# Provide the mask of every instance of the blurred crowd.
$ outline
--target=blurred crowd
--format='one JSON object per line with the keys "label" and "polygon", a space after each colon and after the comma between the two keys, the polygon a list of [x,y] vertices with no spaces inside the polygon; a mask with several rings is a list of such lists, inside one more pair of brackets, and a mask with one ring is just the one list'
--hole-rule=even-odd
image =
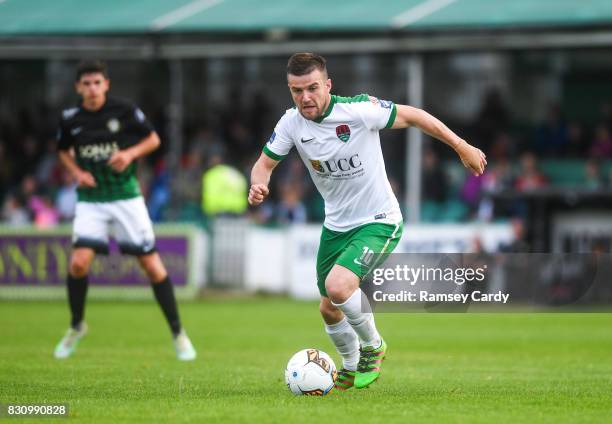
{"label": "blurred crowd", "polygon": [[518,128],[498,91],[491,89],[483,99],[481,108],[474,122],[463,130],[464,137],[487,153],[488,167],[482,177],[475,177],[458,168],[457,161],[447,156],[436,144],[431,144],[424,150],[422,188],[424,220],[433,221],[453,221],[467,219],[489,221],[499,218],[526,218],[526,197],[548,196],[569,189],[577,193],[603,193],[612,187],[612,104],[603,105],[600,111],[593,110],[593,115],[597,115],[595,125],[566,119],[558,105],[551,104],[544,120],[535,126]]}
{"label": "blurred crowd", "polygon": [[[566,119],[559,105],[550,105],[546,118],[537,125],[518,129],[500,93],[492,89],[483,98],[480,110],[472,123],[452,128],[487,153],[489,166],[483,177],[476,178],[467,174],[458,162],[441,143],[426,142],[423,157],[422,194],[423,203],[422,216],[425,221],[492,220],[501,215],[511,218],[524,216],[524,204],[519,201],[506,202],[501,208],[492,200],[500,193],[541,193],[571,184],[574,189],[596,191],[609,189],[612,157],[612,105],[603,105],[600,111],[594,110],[595,125]],[[249,210],[245,202],[232,201],[231,196],[245,198],[250,170],[280,113],[269,106],[264,97],[259,96],[237,113],[235,103],[220,111],[216,119],[208,123],[186,122],[183,153],[171,170],[164,113],[150,113],[166,144],[162,151],[139,163],[139,177],[152,220],[198,220],[214,214],[249,214],[261,224],[299,223],[323,220],[323,202],[310,181],[307,171],[297,156],[292,155],[280,165],[272,182],[270,201],[255,210]],[[60,111],[41,107],[36,111],[17,111],[0,117],[0,197],[2,222],[13,226],[34,224],[39,227],[49,227],[72,220],[77,199],[75,181],[58,163],[55,134]],[[403,166],[401,155],[386,156],[391,182],[401,203]],[[229,182],[216,196],[208,196],[223,178]],[[147,104],[141,104],[146,113]]]}

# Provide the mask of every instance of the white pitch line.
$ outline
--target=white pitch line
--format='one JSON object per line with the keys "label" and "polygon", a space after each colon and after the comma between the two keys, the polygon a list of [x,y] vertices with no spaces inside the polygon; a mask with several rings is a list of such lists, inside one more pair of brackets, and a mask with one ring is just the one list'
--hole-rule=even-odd
{"label": "white pitch line", "polygon": [[157,18],[152,22],[151,26],[153,30],[158,31],[162,30],[176,23],[186,19],[202,11],[210,8],[224,1],[225,0],[196,0],[181,7],[163,15]]}
{"label": "white pitch line", "polygon": [[392,18],[391,25],[395,28],[401,28],[411,24],[425,17],[430,15],[443,8],[453,3],[458,0],[428,0],[411,8]]}

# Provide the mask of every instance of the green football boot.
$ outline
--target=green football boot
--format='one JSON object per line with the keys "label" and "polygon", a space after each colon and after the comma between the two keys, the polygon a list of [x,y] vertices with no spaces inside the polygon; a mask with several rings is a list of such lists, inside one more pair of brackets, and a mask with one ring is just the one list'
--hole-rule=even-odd
{"label": "green football boot", "polygon": [[354,386],[354,382],[356,374],[356,371],[351,371],[343,368],[338,372],[337,377],[335,381],[335,388],[338,390],[348,390]]}
{"label": "green football boot", "polygon": [[364,348],[360,349],[360,358],[357,369],[357,373],[355,378],[354,385],[357,389],[366,388],[380,376],[380,370],[387,351],[387,345],[383,339],[381,342],[381,346],[377,348]]}

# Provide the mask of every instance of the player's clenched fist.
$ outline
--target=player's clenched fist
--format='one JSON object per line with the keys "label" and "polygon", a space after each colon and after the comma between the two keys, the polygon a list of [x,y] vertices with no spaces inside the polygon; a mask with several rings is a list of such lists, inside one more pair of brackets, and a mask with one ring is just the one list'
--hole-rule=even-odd
{"label": "player's clenched fist", "polygon": [[486,157],[484,153],[479,149],[463,141],[460,145],[456,147],[456,151],[465,167],[470,171],[473,175],[478,176],[482,175],[487,164]]}
{"label": "player's clenched fist", "polygon": [[250,205],[255,206],[261,204],[269,194],[269,190],[267,186],[263,184],[253,184],[249,190],[248,201]]}

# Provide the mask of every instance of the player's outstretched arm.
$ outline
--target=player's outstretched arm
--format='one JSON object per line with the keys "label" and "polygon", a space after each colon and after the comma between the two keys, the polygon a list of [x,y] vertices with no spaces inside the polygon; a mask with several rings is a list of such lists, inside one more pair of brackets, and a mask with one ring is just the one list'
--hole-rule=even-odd
{"label": "player's outstretched arm", "polygon": [[135,145],[127,149],[121,150],[114,152],[107,164],[117,172],[122,172],[135,160],[141,157],[148,155],[159,147],[161,143],[158,135],[154,130],[150,134]]}
{"label": "player's outstretched arm", "polygon": [[484,153],[479,149],[471,145],[459,137],[438,119],[423,110],[405,105],[397,105],[397,113],[395,121],[391,128],[407,128],[411,126],[416,126],[427,134],[443,142],[451,147],[456,151],[465,167],[471,171],[476,176],[482,175],[487,164],[486,157]]}
{"label": "player's outstretched arm", "polygon": [[251,185],[248,196],[248,200],[249,204],[255,206],[261,204],[269,194],[269,190],[268,186],[272,172],[279,162],[267,156],[266,154],[262,153],[254,165],[251,172]]}

